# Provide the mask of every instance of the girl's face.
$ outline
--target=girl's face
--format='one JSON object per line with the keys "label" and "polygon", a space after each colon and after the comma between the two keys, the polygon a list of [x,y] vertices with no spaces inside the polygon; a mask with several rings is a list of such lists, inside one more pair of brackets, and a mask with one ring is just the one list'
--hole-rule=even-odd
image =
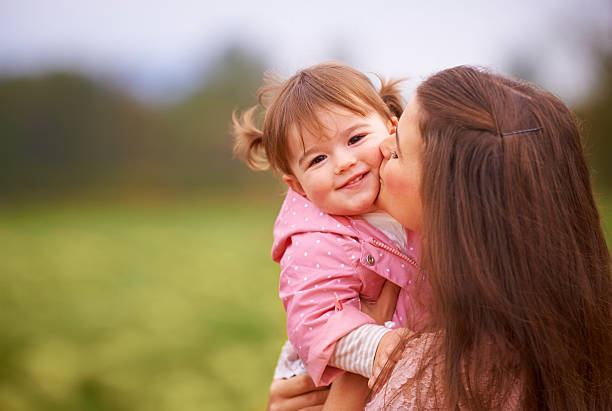
{"label": "girl's face", "polygon": [[380,192],[377,202],[377,206],[391,215],[405,227],[417,232],[421,232],[422,216],[422,206],[420,194],[420,185],[421,181],[423,142],[419,128],[418,117],[419,104],[417,98],[413,97],[406,107],[399,121],[395,135],[384,140],[380,147],[384,157],[380,169],[380,179],[381,183]]}
{"label": "girl's face", "polygon": [[374,204],[380,188],[379,169],[382,159],[382,155],[379,147],[381,142],[392,134],[395,127],[393,123],[383,118],[375,111],[364,117],[345,109],[333,108],[319,111],[318,116],[324,131],[325,135],[314,135],[306,130],[301,136],[294,130],[289,134],[290,156],[290,164],[294,175],[284,175],[283,180],[295,191],[305,196],[324,212],[337,215],[358,215],[374,210]]}

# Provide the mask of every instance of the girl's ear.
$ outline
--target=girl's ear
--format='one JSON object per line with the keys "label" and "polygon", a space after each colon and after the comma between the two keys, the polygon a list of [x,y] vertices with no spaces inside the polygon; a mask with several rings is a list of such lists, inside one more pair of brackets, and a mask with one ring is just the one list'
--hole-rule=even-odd
{"label": "girl's ear", "polygon": [[285,183],[294,191],[300,194],[305,196],[305,193],[301,185],[295,176],[286,174],[283,174],[282,178]]}

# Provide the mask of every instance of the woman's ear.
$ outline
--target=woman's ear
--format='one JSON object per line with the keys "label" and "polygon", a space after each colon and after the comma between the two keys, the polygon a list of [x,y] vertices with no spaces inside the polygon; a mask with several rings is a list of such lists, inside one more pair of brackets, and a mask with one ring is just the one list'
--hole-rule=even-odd
{"label": "woman's ear", "polygon": [[398,118],[395,116],[393,116],[389,124],[389,134],[391,135],[395,134],[397,128],[398,122]]}
{"label": "woman's ear", "polygon": [[282,178],[285,183],[294,191],[302,195],[306,195],[301,185],[295,176],[287,174],[283,174]]}

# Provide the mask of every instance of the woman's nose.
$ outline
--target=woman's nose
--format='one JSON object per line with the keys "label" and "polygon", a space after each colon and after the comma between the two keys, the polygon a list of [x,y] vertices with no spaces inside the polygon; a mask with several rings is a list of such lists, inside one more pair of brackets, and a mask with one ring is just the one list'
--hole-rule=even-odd
{"label": "woman's nose", "polygon": [[389,137],[387,138],[381,142],[380,146],[380,150],[382,154],[385,159],[389,159],[393,151],[395,146],[395,142],[393,137]]}

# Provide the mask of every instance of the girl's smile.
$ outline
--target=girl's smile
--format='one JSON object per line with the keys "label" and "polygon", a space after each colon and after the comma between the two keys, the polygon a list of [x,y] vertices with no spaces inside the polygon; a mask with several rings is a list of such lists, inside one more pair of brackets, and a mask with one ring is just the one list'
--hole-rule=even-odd
{"label": "girl's smile", "polygon": [[322,135],[316,135],[305,129],[300,135],[295,129],[289,134],[290,152],[290,162],[293,174],[283,176],[284,181],[295,191],[305,196],[326,213],[338,215],[357,215],[372,211],[380,188],[379,169],[382,158],[379,146],[382,141],[391,134],[394,127],[391,121],[384,119],[375,111],[365,116],[347,110],[334,107],[323,109],[317,114],[321,124]]}
{"label": "girl's smile", "polygon": [[367,172],[358,174],[356,177],[352,178],[346,183],[340,187],[338,188],[341,189],[352,189],[360,187],[360,183],[369,175],[370,175],[369,171]]}

